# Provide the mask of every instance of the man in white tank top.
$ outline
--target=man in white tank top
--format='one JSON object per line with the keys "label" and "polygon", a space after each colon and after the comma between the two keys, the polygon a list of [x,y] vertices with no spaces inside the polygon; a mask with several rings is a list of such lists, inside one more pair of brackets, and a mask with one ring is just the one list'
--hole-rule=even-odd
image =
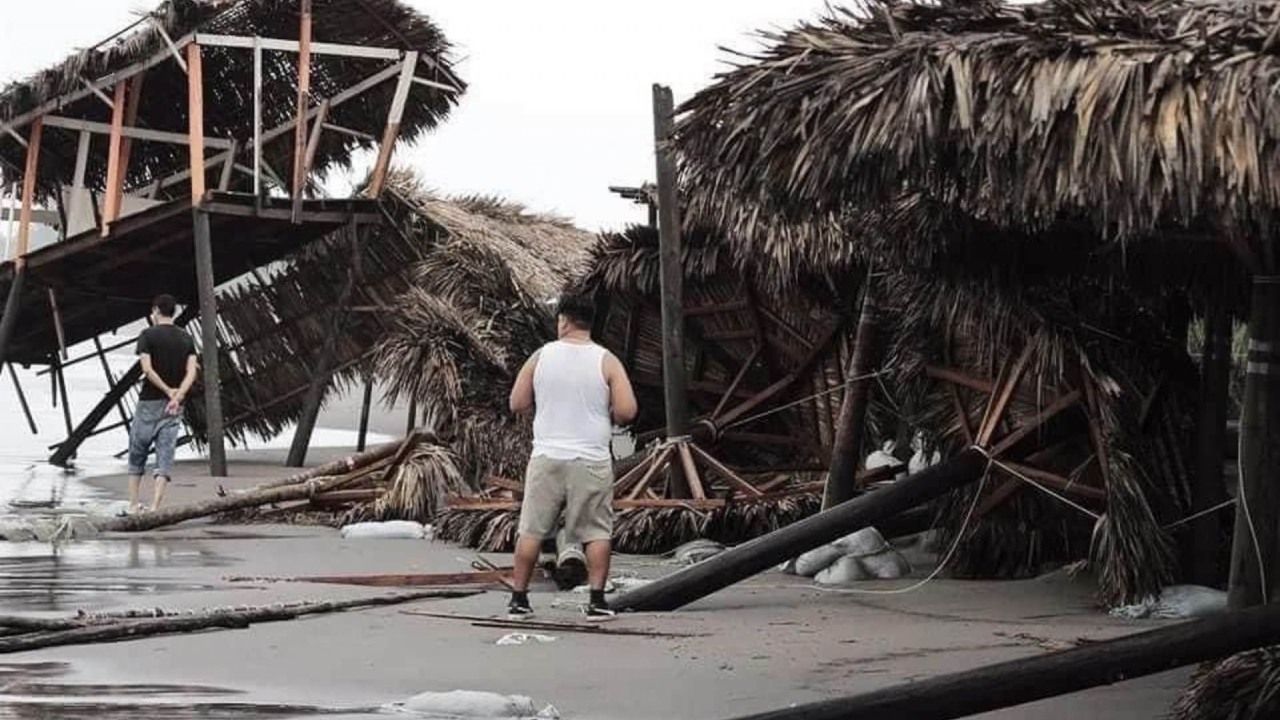
{"label": "man in white tank top", "polygon": [[590,599],[584,610],[590,619],[612,616],[603,594],[609,571],[613,522],[613,474],[610,448],[613,424],[624,425],[636,418],[637,403],[623,364],[609,351],[593,342],[590,331],[594,318],[594,304],[588,296],[565,295],[557,308],[558,340],[544,345],[522,367],[510,394],[510,409],[519,415],[534,410],[532,455],[526,473],[515,556],[514,587],[508,614],[515,619],[533,615],[526,591],[544,539],[555,535],[563,512],[565,534],[570,541],[582,542],[587,559]]}

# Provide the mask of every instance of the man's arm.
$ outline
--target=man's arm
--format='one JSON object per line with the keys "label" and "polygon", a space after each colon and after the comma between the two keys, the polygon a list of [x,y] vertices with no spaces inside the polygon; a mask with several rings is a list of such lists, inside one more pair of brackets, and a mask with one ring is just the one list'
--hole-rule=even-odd
{"label": "man's arm", "polygon": [[606,381],[610,389],[610,409],[613,422],[620,426],[624,426],[632,422],[638,414],[638,404],[631,383],[624,367],[620,360],[611,353],[606,353],[604,361],[604,372]]}
{"label": "man's arm", "polygon": [[193,354],[188,354],[184,377],[176,393],[178,402],[182,402],[186,397],[196,378],[198,373],[197,357]]}
{"label": "man's arm", "polygon": [[140,362],[145,376],[149,382],[164,393],[168,397],[172,398],[176,391],[174,388],[169,387],[154,369],[152,363],[150,353],[143,353],[140,357]]}
{"label": "man's arm", "polygon": [[539,353],[535,352],[524,364],[518,374],[510,394],[509,401],[510,410],[517,415],[529,412],[534,408],[534,396],[533,381]]}

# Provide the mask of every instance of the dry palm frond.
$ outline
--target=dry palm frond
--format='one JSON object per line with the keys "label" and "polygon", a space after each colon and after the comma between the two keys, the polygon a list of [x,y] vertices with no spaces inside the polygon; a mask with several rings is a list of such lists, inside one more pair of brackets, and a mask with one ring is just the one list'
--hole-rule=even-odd
{"label": "dry palm frond", "polygon": [[1215,663],[1207,663],[1199,669],[1184,692],[1176,702],[1170,716],[1170,720],[1263,720],[1280,716],[1280,647],[1273,646],[1244,652]]}
{"label": "dry palm frond", "polygon": [[433,522],[442,508],[447,497],[464,494],[466,488],[455,462],[455,457],[449,449],[432,443],[422,443],[417,446],[387,480],[389,486],[383,495],[368,505],[354,508],[344,522],[366,521],[409,520],[425,523]]}

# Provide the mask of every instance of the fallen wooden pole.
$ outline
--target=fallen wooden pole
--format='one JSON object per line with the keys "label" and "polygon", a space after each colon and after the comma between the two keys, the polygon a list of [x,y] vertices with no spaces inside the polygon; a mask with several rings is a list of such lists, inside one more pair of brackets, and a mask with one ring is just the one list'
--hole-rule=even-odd
{"label": "fallen wooden pole", "polygon": [[954,489],[979,479],[989,463],[979,450],[969,449],[954,458],[808,518],[738,546],[690,567],[621,595],[611,604],[618,610],[660,611],[676,609],[838,538],[885,520]]}
{"label": "fallen wooden pole", "polygon": [[480,627],[544,630],[551,631],[577,632],[591,634],[669,638],[706,637],[706,633],[679,633],[618,628],[608,628],[598,625],[575,623],[529,620],[504,620],[484,616],[404,610],[400,614],[441,619],[468,621],[472,626]]}
{"label": "fallen wooden pole", "polygon": [[8,637],[0,637],[0,655],[50,647],[110,642],[157,635],[217,628],[244,628],[253,623],[288,620],[307,615],[337,612],[351,609],[398,604],[419,600],[457,598],[478,594],[476,590],[436,590],[360,599],[273,606],[263,606],[239,610],[220,610],[189,615],[172,615],[134,620],[126,619],[106,624],[95,624],[91,618],[86,618],[80,627]]}
{"label": "fallen wooden pole", "polygon": [[1280,643],[1280,605],[1273,604],[1224,614],[1068,650],[981,667],[847,697],[806,704],[750,716],[740,720],[832,720],[850,718],[865,720],[909,718],[916,720],[947,720],[995,710],[1225,657],[1254,648]]}
{"label": "fallen wooden pole", "polygon": [[369,450],[327,463],[281,479],[264,483],[241,492],[246,493],[298,484],[317,478],[348,473],[394,456],[403,444],[398,441],[378,446]]}
{"label": "fallen wooden pole", "polygon": [[[499,583],[510,574],[512,568],[501,568],[494,570],[447,573],[342,575],[324,576],[274,577],[232,577],[227,579],[232,582],[299,582],[379,587],[414,587],[460,585],[471,585]],[[0,617],[0,625],[4,624]]]}
{"label": "fallen wooden pole", "polygon": [[[165,508],[157,511],[109,519],[97,528],[101,531],[144,531],[175,524],[183,521],[246,508],[305,499],[344,487],[363,479],[368,473],[379,471],[365,466],[340,476],[314,478],[282,486],[268,487],[242,493],[230,494],[191,504]],[[398,462],[402,461],[419,439],[419,435],[413,434],[391,451],[395,458],[385,471],[390,474]]]}

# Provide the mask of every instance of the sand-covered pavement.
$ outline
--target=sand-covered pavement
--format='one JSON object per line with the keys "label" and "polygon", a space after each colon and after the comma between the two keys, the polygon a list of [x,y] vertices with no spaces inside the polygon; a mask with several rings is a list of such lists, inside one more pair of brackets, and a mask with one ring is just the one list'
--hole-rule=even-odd
{"label": "sand-covered pavement", "polygon": [[[608,627],[656,630],[690,638],[595,636],[552,631],[555,642],[510,646],[494,644],[507,630],[405,614],[406,609],[493,616],[504,610],[505,594],[495,591],[464,599],[436,600],[218,631],[18,653],[0,658],[0,717],[88,718],[297,717],[348,710],[332,717],[377,717],[374,708],[426,691],[481,690],[532,696],[538,705],[552,704],[568,719],[722,718],[867,690],[997,661],[1033,656],[1088,639],[1103,639],[1155,626],[1107,617],[1092,606],[1090,580],[1058,574],[1020,582],[935,581],[916,591],[898,595],[857,595],[819,590],[801,579],[769,572],[672,614],[628,614]],[[323,584],[235,580],[231,579],[350,573],[469,571],[472,552],[442,543],[414,540],[343,540],[333,529],[283,526],[229,526],[194,522],[160,531],[103,537],[52,550],[47,545],[10,546],[0,613],[64,614],[135,607],[187,608],[355,597],[398,590]],[[1125,719],[1162,717],[1188,673],[1179,671],[1008,710],[988,717]],[[533,597],[541,620],[575,621],[577,595],[553,593],[549,586]],[[288,472],[273,463],[236,463],[228,487],[246,486]],[[677,569],[659,558],[621,557],[615,569],[621,576],[650,577]],[[207,497],[215,484],[188,465],[170,500]],[[93,481],[118,493],[120,478]],[[864,588],[896,588],[896,583],[869,583]]]}

